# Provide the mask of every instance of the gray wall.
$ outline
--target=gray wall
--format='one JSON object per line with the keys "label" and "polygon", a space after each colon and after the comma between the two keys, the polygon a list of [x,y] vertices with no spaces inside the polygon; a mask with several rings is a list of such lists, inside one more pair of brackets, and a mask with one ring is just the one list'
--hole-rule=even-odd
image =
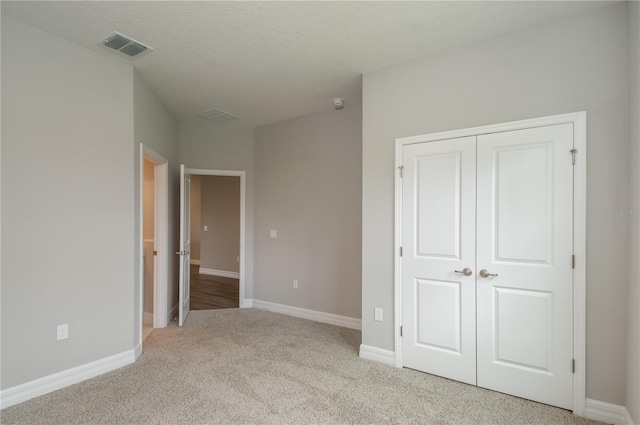
{"label": "gray wall", "polygon": [[[257,128],[255,148],[256,168],[255,299],[357,318],[361,317],[360,301],[361,297],[361,170],[362,158],[361,107],[348,105],[344,110],[319,113]],[[277,230],[277,239],[271,239],[269,233],[271,229]],[[293,289],[293,279],[299,280],[299,289]]]}
{"label": "gray wall", "polygon": [[[201,268],[233,272],[239,272],[239,265],[237,258],[240,254],[240,177],[214,176],[201,176],[201,225],[200,229],[201,241]],[[204,232],[204,226],[209,228]]]}
{"label": "gray wall", "polygon": [[230,121],[217,124],[198,117],[180,119],[180,161],[188,168],[246,171],[246,196],[245,259],[245,298],[249,299],[253,298],[253,243],[254,209],[254,129],[237,120]]}
{"label": "gray wall", "polygon": [[[2,207],[1,310],[1,388],[5,389],[42,377],[133,349],[134,331],[134,236],[133,89],[132,67],[3,16],[1,24],[2,76],[2,116],[1,203]],[[69,340],[56,341],[56,325],[69,323]]]}
{"label": "gray wall", "polygon": [[[630,216],[631,228],[631,238],[628,304],[627,377],[626,394],[626,404],[635,424],[640,424],[640,260],[640,215]],[[629,20],[630,84],[631,101],[630,106],[631,128],[631,153],[630,157],[631,171],[630,206],[631,210],[640,213],[640,2],[630,2],[628,16]]]}
{"label": "gray wall", "polygon": [[[178,122],[147,85],[138,72],[134,70],[133,74],[134,140],[131,153],[133,158],[135,200],[139,199],[139,162],[140,142],[167,159],[169,170],[168,201],[168,222],[169,222],[167,259],[168,271],[168,285],[167,312],[171,311],[178,299],[178,259],[174,252],[178,246],[179,216],[179,173],[178,150]],[[136,253],[139,248],[139,213],[141,206],[137,200],[134,205],[135,229],[133,240]],[[138,286],[134,287],[135,329],[135,345],[139,344],[137,340],[139,325],[139,303]],[[135,261],[136,282],[139,272],[138,255]]]}
{"label": "gray wall", "polygon": [[[451,51],[436,57],[365,74],[363,84],[363,260],[362,268],[363,344],[393,351],[393,312],[394,138],[585,110],[588,114],[587,287],[587,397],[621,405],[625,403],[625,365],[628,265],[628,219],[606,216],[605,210],[627,208],[629,191],[629,126],[627,4],[620,3],[568,18],[542,23],[531,29]],[[385,322],[373,321],[373,307],[383,307]]]}
{"label": "gray wall", "polygon": [[195,260],[200,261],[201,255],[201,233],[202,229],[201,224],[201,176],[197,175],[193,175],[191,178],[190,189],[190,211],[191,217],[190,228],[191,246],[190,244],[191,261]]}

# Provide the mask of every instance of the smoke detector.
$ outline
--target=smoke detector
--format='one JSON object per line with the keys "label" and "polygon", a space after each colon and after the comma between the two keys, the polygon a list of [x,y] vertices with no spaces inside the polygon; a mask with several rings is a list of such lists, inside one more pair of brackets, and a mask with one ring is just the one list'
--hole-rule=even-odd
{"label": "smoke detector", "polygon": [[333,101],[334,108],[337,110],[345,108],[344,107],[344,100],[341,98],[334,98]]}
{"label": "smoke detector", "polygon": [[137,59],[154,50],[150,47],[129,37],[117,32],[114,32],[99,42],[99,44],[125,55],[131,59]]}
{"label": "smoke detector", "polygon": [[217,109],[211,109],[213,110],[206,111],[197,115],[214,122],[221,122],[230,120],[237,119],[237,117],[224,111]]}

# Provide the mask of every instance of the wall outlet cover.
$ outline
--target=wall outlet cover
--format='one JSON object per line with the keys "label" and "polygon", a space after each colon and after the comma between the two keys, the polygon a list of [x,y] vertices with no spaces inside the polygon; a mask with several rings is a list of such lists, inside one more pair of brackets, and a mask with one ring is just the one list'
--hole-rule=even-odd
{"label": "wall outlet cover", "polygon": [[57,325],[57,339],[58,341],[66,339],[68,339],[68,324]]}

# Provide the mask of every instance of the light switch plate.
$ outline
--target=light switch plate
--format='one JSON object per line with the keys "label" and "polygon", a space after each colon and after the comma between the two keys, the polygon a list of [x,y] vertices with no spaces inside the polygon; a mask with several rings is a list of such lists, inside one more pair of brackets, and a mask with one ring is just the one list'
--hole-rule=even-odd
{"label": "light switch plate", "polygon": [[270,232],[270,238],[274,238],[273,239],[277,238],[277,230],[273,229],[271,229]]}
{"label": "light switch plate", "polygon": [[383,321],[383,309],[381,308],[374,308],[374,320],[379,321]]}

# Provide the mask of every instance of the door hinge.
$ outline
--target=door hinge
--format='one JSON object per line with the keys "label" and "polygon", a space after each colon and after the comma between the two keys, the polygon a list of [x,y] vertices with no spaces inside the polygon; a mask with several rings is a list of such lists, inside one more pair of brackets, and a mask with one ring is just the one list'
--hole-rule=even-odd
{"label": "door hinge", "polygon": [[572,154],[572,164],[575,164],[576,162],[576,157],[577,151],[576,149],[572,149],[571,151],[570,149],[571,156]]}
{"label": "door hinge", "polygon": [[572,255],[572,269],[575,269],[576,259],[575,260],[575,255]]}
{"label": "door hinge", "polygon": [[572,373],[575,373],[575,359],[572,359]]}
{"label": "door hinge", "polygon": [[403,255],[403,248],[401,245],[400,250],[400,257],[404,256]]}
{"label": "door hinge", "polygon": [[403,178],[403,168],[405,167],[401,166],[399,167],[398,167],[400,171],[400,177]]}
{"label": "door hinge", "polygon": [[403,334],[403,326],[400,326],[400,335],[402,338]]}
{"label": "door hinge", "polygon": [[154,257],[155,256],[157,256],[157,252],[155,249],[153,252]]}

